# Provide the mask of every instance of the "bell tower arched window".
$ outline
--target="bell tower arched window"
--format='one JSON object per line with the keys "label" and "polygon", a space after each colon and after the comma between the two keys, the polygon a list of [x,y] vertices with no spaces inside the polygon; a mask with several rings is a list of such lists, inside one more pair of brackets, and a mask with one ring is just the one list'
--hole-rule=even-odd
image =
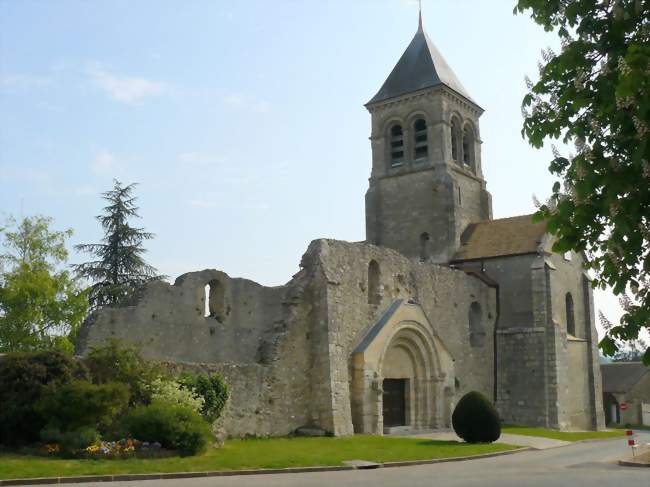
{"label": "bell tower arched window", "polygon": [[473,167],[474,165],[474,137],[472,129],[470,127],[466,127],[463,132],[463,142],[462,140],[463,148],[463,163],[468,166]]}
{"label": "bell tower arched window", "polygon": [[424,160],[428,158],[428,144],[427,125],[425,119],[420,118],[415,121],[414,126],[414,160],[417,162]]}
{"label": "bell tower arched window", "polygon": [[451,124],[451,146],[452,158],[455,162],[459,162],[459,150],[460,140],[459,142],[460,134],[460,130],[459,125],[456,119],[452,119]]}
{"label": "bell tower arched window", "polygon": [[398,167],[403,164],[404,156],[404,138],[403,131],[401,125],[394,125],[390,131],[390,155],[391,167]]}

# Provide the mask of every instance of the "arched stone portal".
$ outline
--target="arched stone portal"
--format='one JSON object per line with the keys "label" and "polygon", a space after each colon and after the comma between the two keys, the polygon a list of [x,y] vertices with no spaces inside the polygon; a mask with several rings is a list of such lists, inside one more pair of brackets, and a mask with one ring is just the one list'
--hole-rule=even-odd
{"label": "arched stone portal", "polygon": [[363,338],[352,354],[351,398],[352,416],[355,433],[366,433],[381,434],[393,427],[409,427],[416,430],[449,426],[449,402],[452,398],[446,392],[454,384],[453,360],[419,305],[398,300],[394,302]]}

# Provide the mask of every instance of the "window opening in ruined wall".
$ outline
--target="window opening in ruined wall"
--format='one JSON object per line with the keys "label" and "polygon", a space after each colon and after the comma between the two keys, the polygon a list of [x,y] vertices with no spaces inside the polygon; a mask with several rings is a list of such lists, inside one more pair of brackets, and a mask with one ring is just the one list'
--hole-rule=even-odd
{"label": "window opening in ruined wall", "polygon": [[469,321],[470,343],[471,347],[480,347],[484,345],[485,332],[484,331],[482,321],[482,312],[480,304],[477,302],[472,302],[469,311]]}
{"label": "window opening in ruined wall", "polygon": [[428,146],[427,125],[425,119],[417,119],[414,124],[414,160],[418,162],[422,161],[428,158]]}
{"label": "window opening in ruined wall", "polygon": [[422,233],[420,237],[420,259],[422,262],[426,261],[430,259],[430,237],[428,233]]}
{"label": "window opening in ruined wall", "polygon": [[402,127],[399,125],[395,125],[391,128],[390,135],[390,141],[391,167],[398,167],[403,164],[404,154],[404,140]]}
{"label": "window opening in ruined wall", "polygon": [[380,288],[380,279],[381,277],[379,264],[375,260],[371,260],[369,264],[368,269],[368,303],[376,305],[380,303],[381,299]]}
{"label": "window opening in ruined wall", "polygon": [[574,304],[573,299],[571,293],[567,293],[565,297],[566,316],[566,320],[567,334],[574,336],[576,336],[575,322],[574,309]]}
{"label": "window opening in ruined wall", "polygon": [[216,279],[210,281],[205,287],[205,303],[204,316],[207,317],[213,318],[220,322],[223,322],[224,316],[224,305],[225,295],[223,285]]}

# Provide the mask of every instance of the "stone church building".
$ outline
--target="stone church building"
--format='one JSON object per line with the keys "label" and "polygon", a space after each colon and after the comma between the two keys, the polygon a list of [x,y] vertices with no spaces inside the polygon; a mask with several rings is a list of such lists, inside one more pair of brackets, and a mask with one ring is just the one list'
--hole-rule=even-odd
{"label": "stone church building", "polygon": [[554,255],[543,223],[534,223],[529,215],[494,220],[482,168],[479,118],[483,111],[466,90],[423,30],[421,21],[416,35],[377,94],[366,105],[371,117],[372,168],[366,198],[366,241],[353,243],[326,239],[313,241],[302,258],[299,271],[285,286],[267,287],[211,269],[182,275],[173,283],[151,282],[131,305],[97,311],[81,329],[81,353],[110,336],[141,345],[145,356],[221,373],[231,386],[232,396],[223,422],[230,436],[286,435],[301,429],[321,430],[334,436],[358,433],[381,434],[395,428],[428,429],[449,427],[454,406],[462,395],[475,389],[494,401],[504,422],[564,429],[597,429],[604,426],[593,297],[581,254]]}

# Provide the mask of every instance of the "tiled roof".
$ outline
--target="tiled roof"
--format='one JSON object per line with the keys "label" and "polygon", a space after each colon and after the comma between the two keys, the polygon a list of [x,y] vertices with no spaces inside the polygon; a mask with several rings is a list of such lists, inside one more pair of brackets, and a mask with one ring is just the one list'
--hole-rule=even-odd
{"label": "tiled roof", "polygon": [[639,362],[620,362],[616,363],[601,364],[601,372],[603,383],[603,392],[618,393],[624,393],[629,391],[646,373],[650,373],[650,367],[645,366]]}
{"label": "tiled roof", "polygon": [[468,225],[461,238],[461,246],[452,260],[459,261],[504,256],[536,253],[543,237],[546,232],[546,226],[545,222],[536,223],[532,221],[532,214],[514,217],[484,221]]}

